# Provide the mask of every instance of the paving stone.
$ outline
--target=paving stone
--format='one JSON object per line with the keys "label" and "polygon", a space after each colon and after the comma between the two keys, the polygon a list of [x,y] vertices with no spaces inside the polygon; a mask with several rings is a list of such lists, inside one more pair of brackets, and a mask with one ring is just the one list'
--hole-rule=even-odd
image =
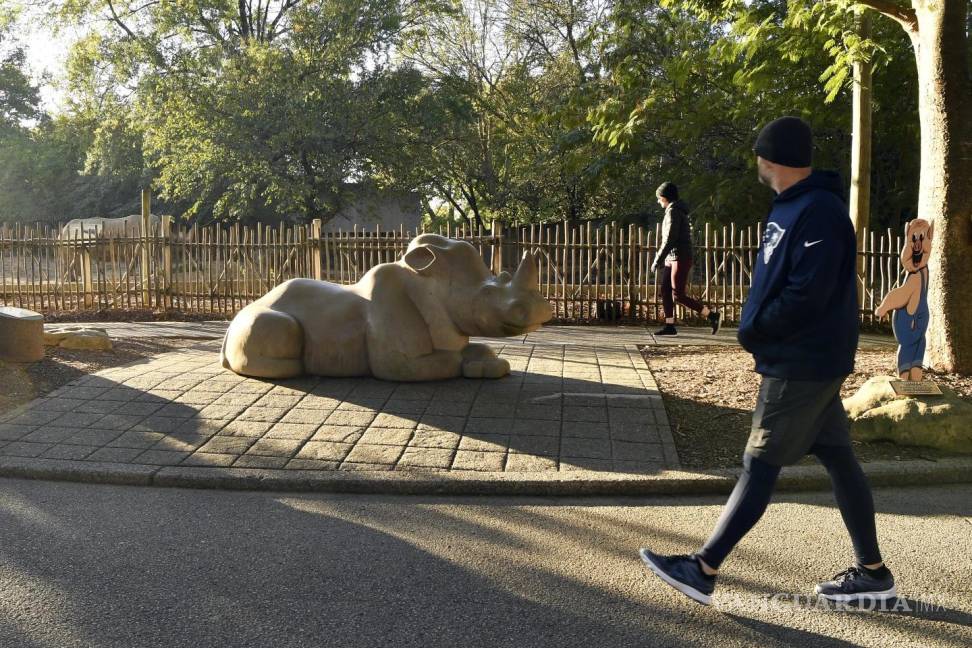
{"label": "paving stone", "polygon": [[345,471],[390,471],[394,469],[394,464],[371,464],[363,463],[345,462],[339,465],[338,469]]}
{"label": "paving stone", "polygon": [[342,401],[337,408],[340,411],[364,412],[373,413],[382,409],[386,399],[361,398],[354,401]]}
{"label": "paving stone", "polygon": [[657,426],[645,424],[629,422],[619,424],[612,424],[611,429],[611,439],[615,441],[642,442],[648,442],[659,443],[661,440]]}
{"label": "paving stone", "polygon": [[301,470],[333,470],[338,469],[340,462],[336,461],[328,461],[308,459],[291,459],[285,466],[286,469]]}
{"label": "paving stone", "polygon": [[59,443],[72,436],[78,432],[80,428],[75,427],[71,428],[63,427],[40,427],[23,437],[21,440],[26,442],[45,443]]}
{"label": "paving stone", "polygon": [[211,453],[195,452],[186,458],[181,465],[188,466],[199,466],[226,467],[230,466],[241,456],[237,454],[221,453]]}
{"label": "paving stone", "polygon": [[162,405],[158,403],[140,402],[125,402],[118,407],[111,413],[116,414],[144,416],[148,416],[161,409]]}
{"label": "paving stone", "polygon": [[611,445],[609,441],[598,439],[564,437],[561,440],[561,448],[560,453],[561,457],[602,459],[611,459]]}
{"label": "paving stone", "polygon": [[63,442],[68,444],[87,445],[104,446],[121,436],[123,432],[119,430],[106,430],[89,428],[77,432]]}
{"label": "paving stone", "polygon": [[665,469],[663,463],[656,462],[615,460],[613,463],[613,468],[614,472],[650,475],[659,473]]}
{"label": "paving stone", "polygon": [[0,440],[5,441],[13,441],[18,440],[25,436],[37,428],[32,425],[24,425],[8,423],[0,424]]}
{"label": "paving stone", "polygon": [[356,443],[363,435],[366,428],[359,426],[338,426],[325,424],[320,427],[311,438],[310,441],[319,442],[334,442],[350,444]]}
{"label": "paving stone", "polygon": [[410,446],[417,447],[448,449],[453,450],[457,448],[462,437],[458,433],[447,431],[431,429],[420,429],[415,431],[409,443]]}
{"label": "paving stone", "polygon": [[[179,425],[169,433],[174,435],[187,434],[204,434],[210,436],[221,432],[231,421],[216,419],[203,419],[191,418],[181,420]],[[137,425],[134,429],[140,429]]]}
{"label": "paving stone", "polygon": [[301,400],[302,396],[276,394],[271,392],[261,397],[253,403],[254,406],[265,407],[283,408],[288,410],[294,407]]}
{"label": "paving stone", "polygon": [[199,409],[212,403],[222,395],[216,392],[203,392],[195,390],[180,394],[173,402],[179,403],[191,406],[195,409]]}
{"label": "paving stone", "polygon": [[602,439],[606,441],[610,438],[610,428],[605,423],[586,422],[564,421],[562,424],[562,437],[569,438]]}
{"label": "paving stone", "polygon": [[473,381],[463,379],[452,381],[437,387],[433,399],[442,402],[470,402],[474,401],[482,384],[482,381]]}
{"label": "paving stone", "polygon": [[353,446],[352,444],[317,441],[308,441],[299,451],[295,458],[331,461],[342,461],[349,453]]}
{"label": "paving stone", "polygon": [[365,444],[360,442],[353,447],[344,462],[370,464],[383,464],[394,465],[403,453],[404,445],[395,446],[391,445]]}
{"label": "paving stone", "polygon": [[454,452],[452,449],[417,447],[410,447],[405,449],[397,465],[398,468],[413,467],[427,467],[448,469],[451,464]]}
{"label": "paving stone", "polygon": [[93,413],[68,412],[60,414],[60,416],[42,425],[58,427],[79,428],[90,427],[96,422],[105,417],[106,413]]}
{"label": "paving stone", "polygon": [[142,464],[153,465],[177,465],[190,456],[190,452],[181,451],[159,450],[151,449],[145,451],[135,458],[134,462]]}
{"label": "paving stone", "polygon": [[235,418],[247,408],[243,405],[218,405],[214,403],[207,406],[198,411],[195,418],[202,419],[231,420]]}
{"label": "paving stone", "polygon": [[522,406],[518,405],[515,411],[515,417],[518,419],[532,419],[555,420],[561,420],[561,406],[537,405]]}
{"label": "paving stone", "polygon": [[236,419],[228,423],[217,432],[221,435],[251,437],[261,437],[273,426],[272,422],[242,420]]}
{"label": "paving stone", "polygon": [[509,454],[505,467],[505,472],[553,472],[558,470],[558,464],[556,458],[545,456],[536,456],[529,454]]}
{"label": "paving stone", "polygon": [[46,398],[34,401],[35,405],[34,409],[45,411],[59,411],[63,412],[72,411],[86,411],[77,409],[91,403],[101,403],[104,401],[90,401],[75,399],[64,397]]}
{"label": "paving stone", "polygon": [[565,406],[563,409],[563,421],[608,422],[608,417],[607,407],[587,407]]}
{"label": "paving stone", "polygon": [[156,444],[165,435],[160,433],[136,431],[128,431],[112,441],[108,445],[112,447],[139,448],[146,449]]}
{"label": "paving stone", "polygon": [[198,411],[196,407],[178,403],[167,403],[154,413],[154,416],[163,417],[186,418],[194,417]]}
{"label": "paving stone", "polygon": [[393,445],[398,446],[405,446],[410,440],[413,434],[413,429],[393,428],[372,427],[367,429],[358,441],[363,444]]}
{"label": "paving stone", "polygon": [[608,459],[602,459],[567,457],[562,456],[559,463],[559,471],[564,472],[591,471],[604,472],[613,472],[613,462]]}
{"label": "paving stone", "polygon": [[490,418],[478,417],[478,418],[468,418],[462,432],[468,435],[477,435],[484,434],[488,435],[499,434],[509,434],[512,429],[512,422],[508,419]]}
{"label": "paving stone", "polygon": [[358,381],[346,397],[346,400],[356,402],[362,399],[376,399],[387,400],[395,390],[397,385],[393,383],[367,379],[363,379]]}
{"label": "paving stone", "polygon": [[165,436],[150,448],[156,450],[165,450],[187,452],[191,452],[196,450],[202,446],[211,438],[210,435],[200,434],[193,435],[187,434],[181,434],[178,436]]}
{"label": "paving stone", "polygon": [[[155,389],[150,392],[146,392],[134,394],[129,394],[129,398],[121,400],[135,400],[141,402],[160,402],[166,404],[171,403],[183,393],[178,390],[165,390]],[[110,392],[101,398],[106,400]]]}
{"label": "paving stone", "polygon": [[518,436],[536,436],[559,437],[561,434],[561,429],[562,425],[560,421],[536,420],[518,420],[513,422],[512,429],[512,433]]}
{"label": "paving stone", "polygon": [[234,462],[233,467],[238,468],[278,469],[284,468],[290,460],[288,456],[267,456],[246,454],[241,456]]}
{"label": "paving stone", "polygon": [[452,470],[480,471],[491,472],[503,472],[506,458],[506,454],[501,452],[482,452],[466,450],[457,450],[452,466]]}
{"label": "paving stone", "polygon": [[407,416],[420,417],[425,411],[427,407],[427,401],[421,400],[403,400],[393,399],[386,402],[382,407],[382,412],[388,414],[393,414],[401,416]]}
{"label": "paving stone", "polygon": [[664,462],[664,452],[661,444],[643,443],[636,443],[621,441],[613,441],[611,445],[614,460],[629,460],[651,462]]}
{"label": "paving stone", "polygon": [[330,414],[325,421],[326,424],[333,425],[356,426],[369,426],[376,416],[375,411],[351,411],[338,409]]}
{"label": "paving stone", "polygon": [[42,458],[73,460],[83,460],[99,448],[98,446],[88,445],[55,445],[40,455]]}
{"label": "paving stone", "polygon": [[115,412],[121,407],[132,401],[93,400],[91,401],[72,401],[78,404],[63,411],[71,411],[80,413],[101,414],[102,415]]}
{"label": "paving stone", "polygon": [[377,415],[375,419],[371,422],[370,426],[378,428],[398,428],[411,430],[417,427],[418,423],[418,417],[403,416],[382,412]]}
{"label": "paving stone", "polygon": [[275,422],[279,420],[290,411],[288,408],[263,407],[251,406],[236,417],[236,421]]}
{"label": "paving stone", "polygon": [[467,436],[463,435],[458,450],[465,451],[490,452],[506,452],[509,445],[510,435],[485,435]]}
{"label": "paving stone", "polygon": [[145,450],[138,448],[116,447],[106,447],[97,450],[86,457],[87,461],[117,462],[122,463],[128,463]]}
{"label": "paving stone", "polygon": [[263,438],[270,439],[283,439],[304,441],[312,437],[318,427],[316,424],[276,423],[267,431]]}
{"label": "paving stone", "polygon": [[34,411],[28,409],[13,418],[8,420],[8,423],[19,425],[28,425],[37,426],[47,424],[61,417],[65,413],[56,411],[52,412]]}
{"label": "paving stone", "polygon": [[389,399],[396,400],[411,400],[428,401],[432,398],[436,391],[436,386],[428,384],[407,384],[399,384],[392,393]]}
{"label": "paving stone", "polygon": [[245,394],[265,394],[273,388],[273,384],[255,380],[247,380],[232,387],[228,393]]}
{"label": "paving stone", "polygon": [[254,443],[256,439],[248,437],[226,436],[214,436],[205,444],[199,448],[198,453],[235,454],[243,454]]}
{"label": "paving stone", "polygon": [[499,406],[494,402],[475,402],[469,412],[469,417],[480,418],[499,418],[512,419],[515,415],[515,408],[507,406]]}
{"label": "paving stone", "polygon": [[528,454],[542,456],[558,456],[560,448],[560,438],[557,436],[514,436],[509,439],[509,452],[512,454]]}
{"label": "paving stone", "polygon": [[32,458],[38,456],[53,447],[53,443],[33,443],[21,441],[15,441],[0,447],[0,455]]}
{"label": "paving stone", "polygon": [[292,409],[279,421],[283,423],[310,424],[317,426],[321,425],[325,420],[332,410],[328,410],[324,411],[320,410],[304,409]]}
{"label": "paving stone", "polygon": [[253,455],[281,457],[289,458],[296,454],[303,441],[280,439],[259,439],[247,450],[246,454]]}
{"label": "paving stone", "polygon": [[309,409],[310,410],[317,410],[323,412],[328,411],[332,411],[338,407],[342,401],[338,399],[326,396],[320,396],[312,393],[304,396],[295,406],[297,410]]}
{"label": "paving stone", "polygon": [[425,414],[430,415],[463,416],[467,416],[472,408],[472,402],[468,401],[440,401],[437,397],[428,403]]}
{"label": "paving stone", "polygon": [[417,429],[426,430],[436,430],[452,432],[460,432],[466,427],[466,419],[462,417],[436,416],[427,416],[423,415]]}

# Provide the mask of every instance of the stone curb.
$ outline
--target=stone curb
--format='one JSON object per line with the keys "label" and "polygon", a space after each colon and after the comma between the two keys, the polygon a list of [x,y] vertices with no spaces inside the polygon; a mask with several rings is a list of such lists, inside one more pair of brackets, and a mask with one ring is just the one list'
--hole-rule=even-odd
{"label": "stone curb", "polygon": [[[161,467],[115,463],[98,463],[66,460],[1,457],[0,477],[5,477],[144,486],[244,490],[417,495],[513,495],[558,496],[710,495],[730,493],[739,472],[735,469],[716,469],[703,472],[663,471],[655,475],[631,475],[620,473],[496,473],[452,474],[409,472],[395,473],[279,470],[208,467]],[[972,458],[951,458],[938,461],[876,462],[863,465],[872,487],[895,487],[972,483]],[[820,466],[796,466],[785,469],[778,482],[778,489],[791,492],[830,490],[830,478]]]}

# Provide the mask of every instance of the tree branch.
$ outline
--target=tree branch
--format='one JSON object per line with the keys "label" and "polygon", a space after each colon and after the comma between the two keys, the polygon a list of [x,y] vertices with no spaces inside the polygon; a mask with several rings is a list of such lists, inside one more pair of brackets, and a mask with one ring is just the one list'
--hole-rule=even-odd
{"label": "tree branch", "polygon": [[856,4],[869,8],[882,14],[896,21],[909,33],[918,31],[918,25],[916,13],[914,9],[897,4],[894,0],[855,0]]}

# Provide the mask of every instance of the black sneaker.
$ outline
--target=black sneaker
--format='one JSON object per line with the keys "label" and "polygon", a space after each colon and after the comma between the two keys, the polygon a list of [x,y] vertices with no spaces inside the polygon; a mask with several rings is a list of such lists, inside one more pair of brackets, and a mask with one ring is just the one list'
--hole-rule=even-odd
{"label": "black sneaker", "polygon": [[666,583],[701,604],[710,605],[716,577],[707,575],[703,572],[696,556],[690,555],[660,556],[645,548],[641,548],[639,553],[648,568]]}
{"label": "black sneaker", "polygon": [[722,316],[721,312],[715,311],[711,311],[708,316],[713,335],[717,334],[721,326]]}
{"label": "black sneaker", "polygon": [[662,328],[655,332],[654,335],[659,336],[673,336],[677,335],[677,331],[675,327],[671,324],[667,324]]}
{"label": "black sneaker", "polygon": [[868,570],[859,565],[855,565],[835,575],[831,581],[823,582],[816,585],[815,590],[816,594],[823,598],[838,602],[879,601],[885,601],[896,597],[896,589],[893,575],[886,567],[876,570]]}

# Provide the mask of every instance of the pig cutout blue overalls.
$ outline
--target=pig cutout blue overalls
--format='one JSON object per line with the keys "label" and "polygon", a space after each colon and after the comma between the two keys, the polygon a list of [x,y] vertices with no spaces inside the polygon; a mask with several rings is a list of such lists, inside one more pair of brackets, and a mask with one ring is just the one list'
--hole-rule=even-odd
{"label": "pig cutout blue overalls", "polygon": [[914,314],[909,314],[906,308],[896,309],[893,316],[892,325],[894,335],[899,345],[897,356],[897,367],[899,373],[907,372],[912,368],[922,366],[925,353],[926,343],[925,337],[929,320],[929,312],[927,302],[927,269],[918,270],[921,281],[921,290],[919,304]]}

